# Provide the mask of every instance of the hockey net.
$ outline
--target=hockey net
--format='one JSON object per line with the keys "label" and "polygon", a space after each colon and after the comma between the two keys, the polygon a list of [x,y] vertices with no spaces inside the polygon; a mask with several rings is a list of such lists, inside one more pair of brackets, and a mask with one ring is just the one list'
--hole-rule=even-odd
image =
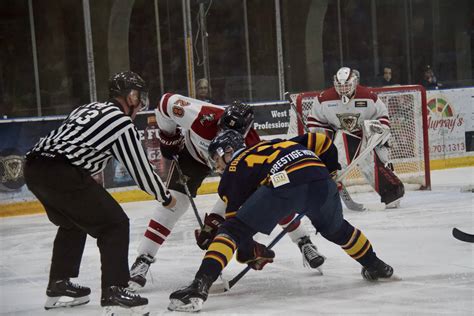
{"label": "hockey net", "polygon": [[[387,106],[391,122],[390,159],[393,164],[396,173],[408,189],[430,189],[429,149],[428,142],[426,98],[426,91],[422,86],[412,85],[381,88],[371,88]],[[290,120],[288,133],[291,136],[304,134],[305,129],[299,117],[306,123],[307,117],[310,112],[318,91],[293,94],[289,95],[295,106],[290,108]],[[357,186],[367,184],[359,169],[355,168],[345,180],[346,186]]]}

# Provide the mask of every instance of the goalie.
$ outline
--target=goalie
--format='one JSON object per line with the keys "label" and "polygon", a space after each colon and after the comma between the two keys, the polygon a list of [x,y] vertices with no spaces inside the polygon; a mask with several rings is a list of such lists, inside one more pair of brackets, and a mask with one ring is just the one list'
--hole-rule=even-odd
{"label": "goalie", "polygon": [[403,184],[393,171],[393,166],[389,160],[390,122],[387,107],[377,96],[366,87],[359,85],[359,74],[357,70],[346,67],[341,67],[334,77],[334,87],[322,91],[315,100],[307,121],[307,127],[313,132],[323,129],[332,137],[339,151],[340,161],[343,168],[351,169],[358,165],[361,172],[371,186],[381,196],[381,202],[385,203],[387,207],[398,207],[400,199],[404,196],[404,188]]}

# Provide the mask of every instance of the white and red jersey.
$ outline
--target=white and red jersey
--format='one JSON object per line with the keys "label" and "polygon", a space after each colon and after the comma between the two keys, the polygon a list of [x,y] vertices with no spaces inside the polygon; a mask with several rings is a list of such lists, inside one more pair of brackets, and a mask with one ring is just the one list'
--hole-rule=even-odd
{"label": "white and red jersey", "polygon": [[[185,138],[185,146],[194,159],[205,165],[210,166],[208,151],[209,144],[219,131],[218,124],[219,119],[224,112],[224,108],[207,102],[176,94],[166,93],[162,97],[158,106],[155,111],[158,127],[167,133],[173,135],[177,126],[181,127],[183,133]],[[255,130],[251,128],[245,139],[246,145],[250,146],[260,141],[259,137]]]}
{"label": "white and red jersey", "polygon": [[340,97],[334,87],[323,91],[318,95],[315,101],[307,120],[307,126],[312,131],[317,128],[330,129],[335,131],[341,129],[346,130],[352,133],[356,133],[361,132],[364,120],[379,120],[381,124],[390,127],[390,124],[387,107],[377,96],[366,87],[358,85],[354,97],[347,104],[343,104]]}

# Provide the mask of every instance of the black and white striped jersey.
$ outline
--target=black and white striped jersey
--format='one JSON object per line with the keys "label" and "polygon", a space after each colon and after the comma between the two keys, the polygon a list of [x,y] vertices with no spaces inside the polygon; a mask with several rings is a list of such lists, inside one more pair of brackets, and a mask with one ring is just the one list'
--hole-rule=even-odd
{"label": "black and white striped jersey", "polygon": [[159,177],[153,170],[148,160],[144,149],[141,144],[138,132],[130,117],[124,114],[119,103],[113,99],[105,103],[93,103],[81,106],[71,112],[59,128],[51,132],[37,143],[27,155],[34,153],[44,153],[54,156],[59,155],[66,158],[72,165],[80,167],[94,174],[104,169],[109,160],[114,157],[124,165],[139,187],[153,196],[160,202],[167,202],[172,198]]}

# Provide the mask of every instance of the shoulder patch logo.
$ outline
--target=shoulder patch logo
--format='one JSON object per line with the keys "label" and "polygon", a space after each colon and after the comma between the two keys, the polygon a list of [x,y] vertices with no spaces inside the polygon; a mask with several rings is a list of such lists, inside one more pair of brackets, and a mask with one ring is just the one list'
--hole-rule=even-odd
{"label": "shoulder patch logo", "polygon": [[367,101],[355,101],[355,107],[367,107],[368,104]]}

